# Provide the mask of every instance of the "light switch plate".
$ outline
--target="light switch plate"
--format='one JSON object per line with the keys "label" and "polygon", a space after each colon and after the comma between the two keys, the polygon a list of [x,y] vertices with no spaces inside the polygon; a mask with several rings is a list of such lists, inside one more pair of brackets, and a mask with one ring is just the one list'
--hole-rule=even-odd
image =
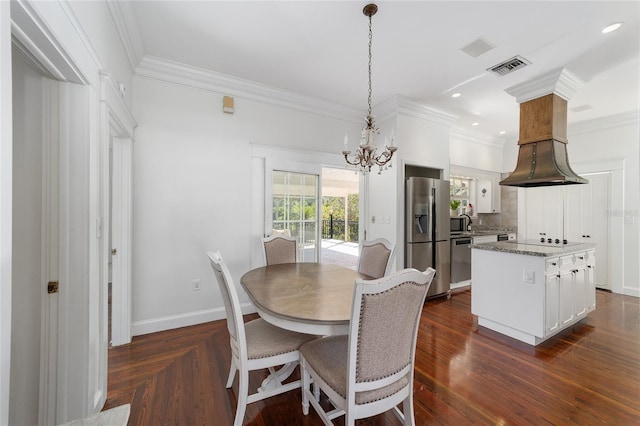
{"label": "light switch plate", "polygon": [[535,281],[535,272],[532,270],[523,270],[523,281],[526,283],[534,283]]}

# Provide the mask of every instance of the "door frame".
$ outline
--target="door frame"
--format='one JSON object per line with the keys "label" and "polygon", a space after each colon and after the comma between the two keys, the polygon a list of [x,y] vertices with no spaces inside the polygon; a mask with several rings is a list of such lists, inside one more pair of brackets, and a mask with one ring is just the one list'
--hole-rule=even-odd
{"label": "door frame", "polygon": [[[109,73],[100,72],[101,85],[100,94],[101,111],[102,189],[102,231],[105,237],[102,241],[103,260],[101,298],[101,330],[107,337],[108,317],[108,261],[112,248],[117,248],[119,257],[118,270],[112,272],[112,346],[131,343],[132,303],[131,297],[132,289],[132,206],[133,138],[136,122],[124,101],[118,84]],[[110,220],[114,206],[118,211],[118,216],[113,227]],[[109,236],[119,243],[117,247],[111,247]],[[101,354],[107,350],[108,343],[106,340],[100,343],[106,345]],[[106,359],[100,361],[106,370]],[[110,157],[113,161],[113,171],[110,166]],[[112,199],[111,194],[118,198]]]}

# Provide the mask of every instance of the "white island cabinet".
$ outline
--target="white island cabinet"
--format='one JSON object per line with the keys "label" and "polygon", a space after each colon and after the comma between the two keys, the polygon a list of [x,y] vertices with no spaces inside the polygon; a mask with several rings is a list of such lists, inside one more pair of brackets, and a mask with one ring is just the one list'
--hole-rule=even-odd
{"label": "white island cabinet", "polygon": [[532,345],[536,345],[584,318],[595,309],[595,246],[591,244],[576,244],[559,247],[519,243],[514,241],[472,245],[472,313],[478,317],[478,325],[485,327]]}

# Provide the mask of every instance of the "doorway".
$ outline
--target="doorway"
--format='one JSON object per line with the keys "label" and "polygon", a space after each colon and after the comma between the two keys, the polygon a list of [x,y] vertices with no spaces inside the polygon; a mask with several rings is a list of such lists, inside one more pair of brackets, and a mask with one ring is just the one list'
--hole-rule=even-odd
{"label": "doorway", "polygon": [[350,268],[355,269],[357,265],[359,245],[359,182],[360,174],[350,170],[324,167],[322,171],[322,204],[321,227],[321,251],[320,262],[337,264]]}

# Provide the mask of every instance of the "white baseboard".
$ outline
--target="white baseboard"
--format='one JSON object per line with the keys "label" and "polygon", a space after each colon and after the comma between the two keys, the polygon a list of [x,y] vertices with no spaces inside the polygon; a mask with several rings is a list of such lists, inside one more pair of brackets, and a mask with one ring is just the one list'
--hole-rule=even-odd
{"label": "white baseboard", "polygon": [[640,290],[639,288],[627,287],[623,287],[623,294],[625,295],[637,297],[640,297]]}
{"label": "white baseboard", "polygon": [[[134,322],[131,327],[132,336],[142,335],[162,331],[188,326],[225,319],[226,317],[225,309],[222,307],[218,308],[198,311],[177,315],[153,319]],[[257,312],[254,305],[246,303],[240,306],[244,315]]]}
{"label": "white baseboard", "polygon": [[451,283],[450,286],[450,290],[452,290],[468,286],[472,285],[470,280],[465,280],[467,281],[463,281],[456,283]]}

